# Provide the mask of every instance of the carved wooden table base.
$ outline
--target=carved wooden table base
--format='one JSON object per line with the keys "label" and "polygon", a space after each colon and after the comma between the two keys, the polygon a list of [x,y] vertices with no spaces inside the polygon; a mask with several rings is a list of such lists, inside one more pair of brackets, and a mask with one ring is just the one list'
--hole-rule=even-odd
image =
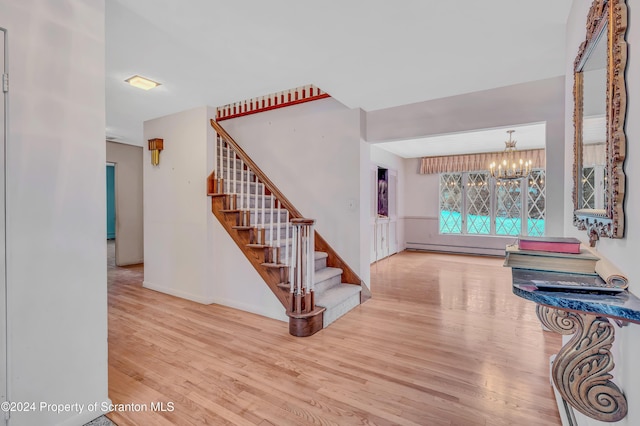
{"label": "carved wooden table base", "polygon": [[537,304],[536,313],[542,324],[551,330],[564,335],[574,334],[568,343],[558,352],[552,368],[552,377],[556,387],[564,399],[578,411],[592,418],[606,422],[617,422],[627,415],[627,403],[626,398],[619,388],[610,379],[614,378],[609,372],[615,367],[610,349],[614,340],[614,328],[607,318],[590,314],[569,312]]}

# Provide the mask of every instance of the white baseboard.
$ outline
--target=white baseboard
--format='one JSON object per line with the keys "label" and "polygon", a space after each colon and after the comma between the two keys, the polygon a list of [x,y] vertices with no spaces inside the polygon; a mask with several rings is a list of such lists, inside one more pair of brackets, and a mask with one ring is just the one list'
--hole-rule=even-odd
{"label": "white baseboard", "polygon": [[226,299],[222,298],[216,298],[213,303],[229,307],[258,315],[277,320],[287,322],[290,321],[283,306],[277,313],[269,311],[258,306],[246,304],[235,300]]}
{"label": "white baseboard", "polygon": [[261,308],[263,307],[243,303],[239,301],[230,299],[211,297],[204,297],[190,293],[158,285],[145,280],[143,283],[143,287],[152,290],[189,300],[199,303],[208,305],[213,304],[217,304],[270,318],[282,321],[288,322],[288,318],[286,314],[284,307],[277,313]]}
{"label": "white baseboard", "polygon": [[407,243],[406,250],[426,251],[450,253],[465,254],[486,255],[504,257],[505,251],[503,247],[501,248],[476,247],[468,246],[451,245],[437,244],[414,243]]}
{"label": "white baseboard", "polygon": [[194,294],[187,292],[155,284],[145,280],[143,283],[143,287],[156,291],[174,296],[193,301],[198,303],[205,304],[209,304],[216,303],[212,297],[205,297],[200,295]]}
{"label": "white baseboard", "polygon": [[128,261],[120,264],[116,263],[116,266],[122,267],[125,266],[129,266],[142,264],[144,263],[144,259],[140,258],[142,259],[140,259],[133,261]]}

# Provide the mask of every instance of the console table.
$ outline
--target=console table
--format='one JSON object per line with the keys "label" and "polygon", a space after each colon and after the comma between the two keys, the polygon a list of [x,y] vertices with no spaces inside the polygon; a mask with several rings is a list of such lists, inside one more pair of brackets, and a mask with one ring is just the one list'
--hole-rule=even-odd
{"label": "console table", "polygon": [[552,378],[559,393],[573,408],[587,416],[604,422],[614,422],[623,419],[627,413],[627,403],[625,394],[610,380],[614,377],[610,373],[614,366],[613,356],[610,351],[614,338],[614,328],[609,319],[621,326],[631,323],[640,323],[640,299],[628,291],[618,293],[561,291],[538,288],[534,282],[570,279],[572,275],[512,268],[513,293],[520,297],[533,301],[537,304],[536,313],[542,324],[551,330],[564,335],[574,335],[558,353],[552,367]]}

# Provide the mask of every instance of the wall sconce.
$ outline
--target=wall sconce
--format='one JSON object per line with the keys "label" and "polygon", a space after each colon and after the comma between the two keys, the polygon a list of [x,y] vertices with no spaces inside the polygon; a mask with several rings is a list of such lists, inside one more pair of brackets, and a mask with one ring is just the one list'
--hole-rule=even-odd
{"label": "wall sconce", "polygon": [[151,153],[151,164],[155,166],[159,165],[160,155],[160,151],[163,150],[163,139],[156,138],[148,140],[148,146]]}

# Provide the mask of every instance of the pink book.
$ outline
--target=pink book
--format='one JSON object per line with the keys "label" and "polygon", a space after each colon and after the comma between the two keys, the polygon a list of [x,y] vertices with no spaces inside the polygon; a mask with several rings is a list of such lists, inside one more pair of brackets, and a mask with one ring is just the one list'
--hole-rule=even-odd
{"label": "pink book", "polygon": [[520,237],[518,244],[518,248],[521,250],[554,252],[559,253],[563,253],[580,254],[580,246],[581,242],[577,238],[569,237]]}

